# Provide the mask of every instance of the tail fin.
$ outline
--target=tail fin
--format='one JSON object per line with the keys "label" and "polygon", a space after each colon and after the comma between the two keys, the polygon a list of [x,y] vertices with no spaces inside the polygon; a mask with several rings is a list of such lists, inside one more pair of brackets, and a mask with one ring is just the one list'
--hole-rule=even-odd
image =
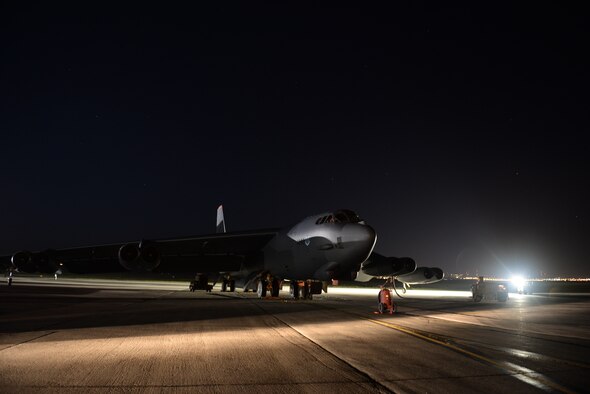
{"label": "tail fin", "polygon": [[217,209],[216,231],[218,233],[225,233],[226,231],[225,222],[224,220],[223,207],[221,204]]}

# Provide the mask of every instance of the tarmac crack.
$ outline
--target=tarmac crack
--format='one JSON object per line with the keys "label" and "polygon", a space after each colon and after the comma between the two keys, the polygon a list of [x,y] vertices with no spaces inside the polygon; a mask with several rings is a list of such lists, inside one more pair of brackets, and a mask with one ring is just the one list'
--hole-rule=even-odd
{"label": "tarmac crack", "polygon": [[32,342],[41,338],[46,337],[53,334],[57,332],[58,331],[53,331],[35,337],[6,347],[1,349],[0,350],[1,351],[5,351],[5,350],[13,348],[29,342]]}

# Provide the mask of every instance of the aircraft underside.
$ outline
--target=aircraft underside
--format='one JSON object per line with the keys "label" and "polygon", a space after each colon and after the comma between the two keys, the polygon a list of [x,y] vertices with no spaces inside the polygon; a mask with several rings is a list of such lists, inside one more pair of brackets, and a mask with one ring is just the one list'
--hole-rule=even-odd
{"label": "aircraft underside", "polygon": [[[244,292],[257,292],[259,298],[274,297],[278,297],[285,281],[266,273],[259,274],[249,279],[248,277],[236,277],[229,274],[223,274],[219,276],[211,283],[209,275],[201,273],[196,275],[194,280],[189,283],[189,291],[202,290],[210,292],[217,283],[221,283],[221,292],[234,292],[238,288],[242,288]],[[328,281],[308,280],[289,280],[289,294],[292,299],[306,299],[311,300],[314,294],[321,294],[323,290],[327,292]]]}

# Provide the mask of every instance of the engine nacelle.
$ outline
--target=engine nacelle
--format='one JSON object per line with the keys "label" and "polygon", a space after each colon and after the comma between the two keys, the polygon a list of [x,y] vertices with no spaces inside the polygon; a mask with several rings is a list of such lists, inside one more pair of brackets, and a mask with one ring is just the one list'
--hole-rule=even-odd
{"label": "engine nacelle", "polygon": [[428,284],[437,282],[443,279],[444,275],[443,270],[439,268],[433,267],[419,267],[413,272],[398,276],[396,279],[403,283],[410,284]]}
{"label": "engine nacelle", "polygon": [[151,271],[159,266],[161,259],[161,255],[153,242],[143,241],[138,244],[134,243],[125,244],[120,248],[118,253],[119,263],[126,269],[130,271]]}
{"label": "engine nacelle", "polygon": [[414,260],[408,257],[397,258],[395,257],[386,257],[375,254],[370,259],[363,263],[362,270],[364,273],[372,276],[393,276],[413,272],[416,268],[416,264]]}
{"label": "engine nacelle", "polygon": [[36,266],[33,261],[33,256],[31,252],[27,251],[21,251],[14,253],[11,259],[13,266],[17,268],[19,272],[31,273],[35,273],[37,270]]}
{"label": "engine nacelle", "polygon": [[16,267],[20,272],[31,273],[41,272],[42,273],[48,274],[56,272],[58,268],[55,257],[55,251],[51,250],[45,250],[47,251],[33,253],[26,251],[21,251],[17,252],[12,256],[11,261],[14,267]]}
{"label": "engine nacelle", "polygon": [[48,274],[52,274],[56,272],[59,268],[55,256],[55,251],[50,249],[33,255],[33,263],[35,264],[37,271],[43,273]]}

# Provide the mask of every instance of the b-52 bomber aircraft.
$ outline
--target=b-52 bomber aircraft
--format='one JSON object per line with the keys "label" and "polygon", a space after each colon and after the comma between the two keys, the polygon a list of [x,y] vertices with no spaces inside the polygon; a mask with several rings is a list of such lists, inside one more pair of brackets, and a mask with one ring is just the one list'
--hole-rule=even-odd
{"label": "b-52 bomber aircraft", "polygon": [[187,276],[196,279],[191,282],[191,290],[211,290],[210,280],[221,281],[222,292],[240,287],[245,291],[256,290],[260,298],[265,297],[268,291],[274,297],[278,296],[283,280],[289,280],[291,297],[296,298],[312,299],[313,295],[327,290],[328,283],[334,280],[350,280],[367,281],[374,277],[394,277],[405,285],[433,283],[442,279],[443,271],[438,268],[418,267],[412,258],[386,257],[373,252],[377,237],[373,228],[367,224],[352,210],[342,209],[308,217],[296,224],[285,228],[226,233],[223,206],[217,208],[217,232],[213,234],[170,239],[148,240],[33,252],[20,251],[3,258],[9,269],[30,273],[53,273],[64,267],[68,272],[82,274],[132,271],[137,272],[172,273],[178,277]]}

